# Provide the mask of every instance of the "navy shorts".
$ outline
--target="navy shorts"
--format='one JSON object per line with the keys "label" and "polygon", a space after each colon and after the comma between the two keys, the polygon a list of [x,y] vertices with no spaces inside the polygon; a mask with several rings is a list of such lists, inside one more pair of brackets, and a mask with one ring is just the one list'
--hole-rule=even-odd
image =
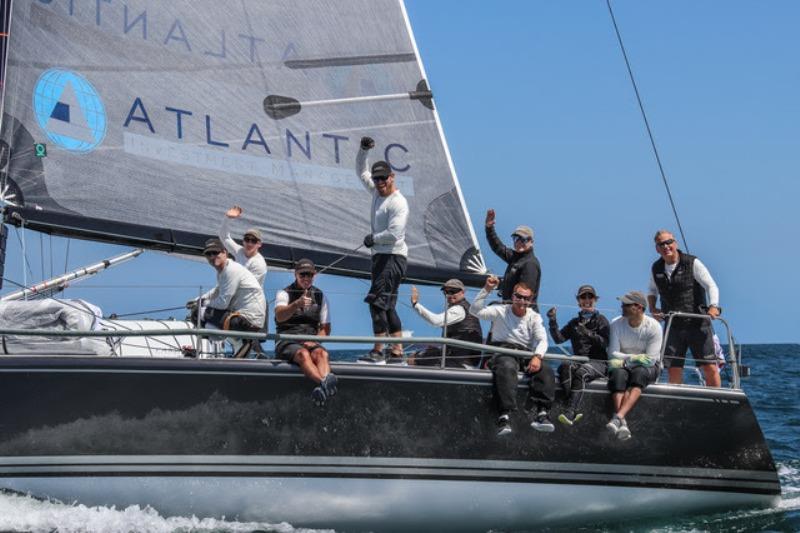
{"label": "navy shorts", "polygon": [[713,341],[713,333],[710,323],[703,319],[701,324],[696,321],[680,323],[677,318],[673,320],[668,337],[665,342],[664,363],[666,368],[684,368],[687,351],[690,350],[697,365],[716,364],[717,360],[715,353]]}

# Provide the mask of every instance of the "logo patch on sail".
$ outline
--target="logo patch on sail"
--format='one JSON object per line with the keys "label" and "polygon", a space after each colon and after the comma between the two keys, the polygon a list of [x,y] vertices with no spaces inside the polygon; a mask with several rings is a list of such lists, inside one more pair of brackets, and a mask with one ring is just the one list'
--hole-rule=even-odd
{"label": "logo patch on sail", "polygon": [[38,124],[50,140],[59,146],[68,150],[78,152],[89,152],[101,143],[105,135],[107,122],[104,105],[97,92],[90,82],[80,75],[70,71],[58,69],[51,69],[44,72],[39,78],[34,89],[33,105]]}

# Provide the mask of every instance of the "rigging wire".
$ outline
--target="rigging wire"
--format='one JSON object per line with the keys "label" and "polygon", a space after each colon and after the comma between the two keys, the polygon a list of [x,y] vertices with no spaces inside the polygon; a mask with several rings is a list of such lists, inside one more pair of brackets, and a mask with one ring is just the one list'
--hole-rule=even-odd
{"label": "rigging wire", "polygon": [[651,145],[668,197],[686,252],[689,252],[689,247],[668,182],[655,141],[632,70],[622,39],[620,31],[615,18],[611,4],[611,0],[606,0],[607,5],[618,41],[627,69],[635,94],[641,114],[645,124],[647,132]]}

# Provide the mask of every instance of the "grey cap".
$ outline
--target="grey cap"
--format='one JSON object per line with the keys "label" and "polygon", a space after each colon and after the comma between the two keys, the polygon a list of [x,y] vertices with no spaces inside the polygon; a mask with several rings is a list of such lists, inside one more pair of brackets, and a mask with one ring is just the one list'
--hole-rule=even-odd
{"label": "grey cap", "polygon": [[259,229],[255,228],[249,228],[244,234],[244,236],[250,236],[254,237],[260,241],[262,240],[262,233]]}
{"label": "grey cap", "polygon": [[305,258],[298,260],[295,264],[295,268],[293,269],[297,272],[309,272],[316,273],[316,268],[314,263],[310,259]]}
{"label": "grey cap", "polygon": [[642,292],[638,291],[630,291],[623,296],[616,298],[624,304],[636,304],[640,305],[644,308],[647,308],[647,301],[645,296]]}
{"label": "grey cap", "polygon": [[225,250],[222,242],[216,238],[212,238],[205,241],[203,253],[210,252],[221,252]]}
{"label": "grey cap", "polygon": [[447,281],[443,284],[442,290],[450,288],[453,289],[464,290],[465,286],[461,280],[453,278]]}
{"label": "grey cap", "polygon": [[533,240],[534,234],[533,229],[525,225],[521,225],[516,227],[516,228],[512,234],[512,237],[517,235],[529,239]]}
{"label": "grey cap", "polygon": [[576,296],[579,297],[584,294],[588,293],[593,295],[593,296],[597,297],[597,294],[593,286],[589,285],[582,285],[578,290]]}

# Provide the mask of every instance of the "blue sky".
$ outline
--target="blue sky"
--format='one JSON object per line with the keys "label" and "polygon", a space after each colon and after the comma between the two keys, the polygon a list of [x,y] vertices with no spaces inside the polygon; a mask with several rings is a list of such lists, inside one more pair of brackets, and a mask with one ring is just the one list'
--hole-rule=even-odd
{"label": "blue sky", "polygon": [[[540,303],[559,305],[562,322],[573,312],[575,288],[586,282],[595,285],[609,317],[617,314],[616,296],[630,289],[645,290],[650,265],[656,256],[651,239],[655,229],[676,227],[604,2],[500,2],[407,0],[406,5],[472,219],[490,269],[502,273],[504,266],[489,250],[482,233],[485,209],[496,208],[500,235],[508,236],[517,224],[528,224],[536,230],[536,252],[544,268]],[[613,4],[692,253],[702,258],[719,285],[724,313],[740,342],[800,342],[796,318],[783,301],[800,261],[795,203],[800,196],[800,120],[799,4],[791,1],[749,2],[643,2],[624,0]],[[210,267],[149,252],[141,258],[67,290],[67,296],[91,299],[109,312],[125,313],[177,306],[215,281]],[[338,280],[323,274],[317,283],[333,297],[334,334],[366,334],[370,323],[365,304],[360,301],[367,286],[360,280]],[[72,268],[121,252],[126,248],[72,241],[68,263]],[[41,278],[40,248],[44,248],[44,274],[50,272],[50,239],[29,232],[26,237],[34,278]],[[22,282],[21,257],[16,230],[11,230],[5,276]],[[404,325],[419,335],[437,334],[403,306]],[[54,271],[63,272],[66,240],[52,238]],[[289,282],[288,274],[271,272],[266,283],[269,293]],[[438,310],[440,292],[423,290],[423,302]],[[170,285],[154,291],[120,285]]]}

